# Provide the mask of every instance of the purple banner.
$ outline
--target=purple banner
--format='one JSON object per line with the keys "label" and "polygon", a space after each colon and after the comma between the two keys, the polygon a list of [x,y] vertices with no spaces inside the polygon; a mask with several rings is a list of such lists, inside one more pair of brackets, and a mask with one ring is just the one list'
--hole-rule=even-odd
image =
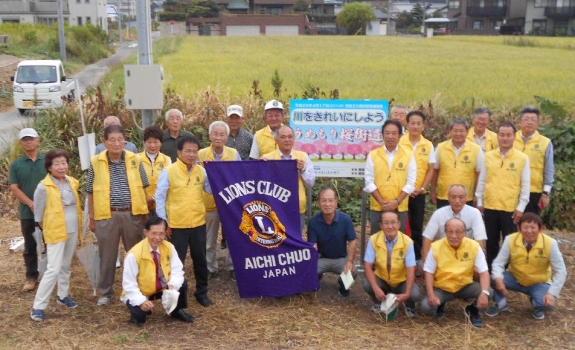
{"label": "purple banner", "polygon": [[213,162],[204,163],[234,266],[239,293],[241,298],[262,297],[278,297],[316,290],[319,286],[317,275],[317,252],[312,245],[301,238],[298,190],[298,173],[295,161],[271,161]]}

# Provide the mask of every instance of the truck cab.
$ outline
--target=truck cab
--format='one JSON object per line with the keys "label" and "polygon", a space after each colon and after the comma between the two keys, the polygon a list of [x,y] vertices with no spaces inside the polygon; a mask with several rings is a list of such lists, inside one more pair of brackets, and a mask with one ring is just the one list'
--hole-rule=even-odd
{"label": "truck cab", "polygon": [[71,80],[67,80],[62,62],[59,60],[24,60],[19,63],[15,74],[11,79],[13,82],[13,91],[14,105],[22,114],[29,110],[36,109],[57,108],[63,105],[64,100],[72,101],[74,98],[75,82]]}

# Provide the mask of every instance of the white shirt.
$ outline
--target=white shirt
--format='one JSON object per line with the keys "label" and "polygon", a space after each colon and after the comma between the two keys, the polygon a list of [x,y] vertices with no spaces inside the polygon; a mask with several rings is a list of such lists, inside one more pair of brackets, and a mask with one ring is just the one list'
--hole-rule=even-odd
{"label": "white shirt", "polygon": [[[377,189],[375,183],[374,164],[370,154],[367,155],[365,166],[365,185],[364,192],[371,193]],[[414,191],[415,182],[417,174],[416,162],[412,154],[407,170],[407,177],[406,182],[401,192],[404,192],[408,195]],[[386,153],[390,170],[395,156],[398,149],[398,145],[391,153],[383,144],[382,148],[383,147]]]}
{"label": "white shirt", "polygon": [[[531,181],[530,174],[530,167],[529,158],[527,157],[523,170],[521,174],[521,179],[520,181],[521,185],[518,204],[516,208],[519,212],[524,212],[526,206],[529,202],[530,194],[530,185]],[[482,168],[479,176],[476,190],[475,195],[477,198],[477,206],[482,207],[483,205],[483,200],[485,189],[486,175],[487,177],[485,163]],[[504,159],[505,155],[500,152],[501,157]]]}
{"label": "white shirt", "polygon": [[445,237],[445,223],[450,219],[455,217],[460,219],[465,223],[467,231],[465,236],[478,241],[483,240],[487,240],[485,225],[480,211],[472,206],[464,205],[459,213],[455,214],[450,206],[443,207],[435,211],[429,221],[423,233],[423,236],[431,241]]}
{"label": "white shirt", "polygon": [[[303,170],[299,174],[301,177],[303,182],[306,187],[312,187],[315,183],[315,172],[313,164],[310,159],[306,153],[305,164]],[[277,150],[280,156],[280,160],[296,160],[293,156],[293,149],[288,156],[284,156],[281,151]]]}
{"label": "white shirt", "polygon": [[[256,134],[254,134],[254,135],[250,152],[249,157],[250,158],[254,159],[258,159],[263,155],[260,152]],[[276,134],[276,132],[272,131],[270,127],[266,126],[273,137],[275,138]]]}
{"label": "white shirt", "polygon": [[[484,253],[480,246],[478,246],[478,252],[474,262],[475,269],[478,273],[482,273],[488,271],[488,267]],[[437,262],[434,257],[432,249],[430,249],[423,267],[424,271],[431,274],[435,274],[437,267]]]}
{"label": "white shirt", "polygon": [[[124,294],[121,298],[122,303],[127,303],[129,301],[132,306],[138,306],[148,300],[141,292],[137,280],[139,269],[134,253],[128,252],[124,261],[124,266],[122,284]],[[181,261],[174,246],[170,243],[171,248],[170,273],[170,278],[167,282],[168,285],[172,285],[176,290],[180,289],[184,281],[184,275],[183,266]],[[148,244],[151,253],[153,250]],[[157,250],[159,256],[160,252],[159,247]]]}

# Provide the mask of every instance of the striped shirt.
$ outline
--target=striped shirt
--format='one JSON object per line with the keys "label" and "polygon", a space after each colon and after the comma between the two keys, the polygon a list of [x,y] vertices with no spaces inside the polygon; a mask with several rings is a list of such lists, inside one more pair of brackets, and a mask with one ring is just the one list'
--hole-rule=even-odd
{"label": "striped shirt", "polygon": [[[131,205],[131,196],[127,178],[125,160],[125,153],[123,152],[120,161],[116,162],[108,161],[110,176],[110,203],[111,207],[126,207]],[[86,193],[93,193],[94,171],[91,163],[87,174]],[[144,188],[149,186],[149,182],[142,163],[140,163],[139,170]]]}
{"label": "striped shirt", "polygon": [[253,135],[244,129],[240,128],[237,134],[234,136],[230,134],[226,143],[226,146],[233,148],[237,150],[242,160],[249,160],[249,155],[251,148],[253,140]]}

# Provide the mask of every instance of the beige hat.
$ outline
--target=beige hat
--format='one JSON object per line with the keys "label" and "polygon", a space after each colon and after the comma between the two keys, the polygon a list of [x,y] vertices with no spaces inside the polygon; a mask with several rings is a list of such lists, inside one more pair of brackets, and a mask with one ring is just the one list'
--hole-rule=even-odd
{"label": "beige hat", "polygon": [[162,296],[162,305],[164,308],[167,314],[170,315],[176,307],[178,302],[179,295],[180,293],[174,289],[168,289],[163,291]]}
{"label": "beige hat", "polygon": [[283,104],[280,102],[276,100],[271,100],[265,104],[264,111],[270,110],[273,109],[278,109],[283,111],[284,109]]}
{"label": "beige hat", "polygon": [[243,108],[239,105],[230,105],[227,109],[227,116],[229,117],[234,114],[240,116],[238,117],[243,117]]}
{"label": "beige hat", "polygon": [[36,138],[38,137],[38,133],[32,128],[25,128],[21,130],[20,130],[18,138],[19,138],[19,140],[23,139],[25,137],[31,137]]}

